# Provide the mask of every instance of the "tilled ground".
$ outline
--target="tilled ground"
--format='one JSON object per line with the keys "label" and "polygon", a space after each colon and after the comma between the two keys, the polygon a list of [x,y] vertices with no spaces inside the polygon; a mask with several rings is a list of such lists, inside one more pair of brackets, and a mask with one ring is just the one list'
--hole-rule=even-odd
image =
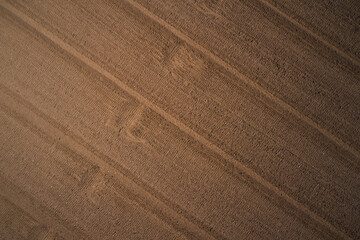
{"label": "tilled ground", "polygon": [[12,1],[0,0],[0,236],[4,239],[354,239],[360,238],[360,116],[359,4],[354,1],[329,0],[321,3],[310,1],[245,0],[203,1],[148,0],[96,1]]}

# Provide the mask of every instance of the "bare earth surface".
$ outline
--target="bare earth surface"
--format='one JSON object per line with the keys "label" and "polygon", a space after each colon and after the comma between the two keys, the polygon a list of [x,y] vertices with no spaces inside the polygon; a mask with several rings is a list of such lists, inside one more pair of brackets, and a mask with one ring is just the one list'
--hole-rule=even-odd
{"label": "bare earth surface", "polygon": [[223,0],[96,0],[88,1],[0,0],[0,239],[360,239],[360,4],[354,0],[335,1]]}

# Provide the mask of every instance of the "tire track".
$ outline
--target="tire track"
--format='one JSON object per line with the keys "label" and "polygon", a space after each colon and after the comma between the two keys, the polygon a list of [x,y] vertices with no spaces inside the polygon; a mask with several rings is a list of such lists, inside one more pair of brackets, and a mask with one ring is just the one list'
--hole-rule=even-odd
{"label": "tire track", "polygon": [[31,206],[28,214],[37,219],[37,221],[41,222],[47,226],[44,232],[44,225],[36,226],[30,231],[29,238],[34,237],[41,233],[48,233],[48,224],[55,228],[55,230],[63,232],[64,231],[73,238],[80,239],[92,239],[85,232],[80,229],[76,228],[68,223],[60,216],[55,212],[49,209],[40,202],[35,199],[28,193],[23,191],[16,185],[10,181],[6,178],[4,173],[0,171],[0,183],[1,181],[0,189],[1,191],[0,196],[2,196],[12,203],[14,205],[22,209],[22,208],[18,202],[20,199],[24,205]]}
{"label": "tire track", "polygon": [[304,25],[300,24],[300,23],[293,19],[280,9],[273,5],[270,1],[262,0],[258,0],[260,3],[264,5],[283,18],[290,22],[294,25],[314,38],[321,42],[327,47],[337,53],[337,54],[351,62],[352,62],[358,66],[360,66],[360,62],[358,58],[357,58],[351,54],[344,51],[338,47],[328,41],[324,38],[318,35],[314,32]]}
{"label": "tire track", "polygon": [[305,28],[307,28],[299,23],[297,25],[296,21],[289,17],[285,14],[283,15],[279,12],[272,8],[271,5],[266,5],[267,0],[251,1],[250,0],[245,3],[248,7],[255,9],[253,10],[262,12],[264,17],[271,21],[275,25],[288,33],[295,36],[298,36],[299,40],[304,43],[309,50],[316,50],[317,54],[333,64],[338,66],[343,70],[357,78],[359,74],[359,70],[360,63],[345,57],[338,52],[343,51],[332,44],[333,48],[327,45],[320,39],[315,35],[311,33],[311,30],[307,31],[300,27],[299,24]]}
{"label": "tire track", "polygon": [[359,159],[360,159],[360,153],[342,140],[333,134],[311,119],[311,118],[304,115],[293,107],[272,94],[262,87],[241,73],[236,69],[214,54],[210,51],[206,49],[183,33],[171,25],[148,10],[140,4],[132,0],[125,0],[130,4],[152,20],[171,32],[180,39],[184,41],[191,46],[196,49],[200,52],[207,56],[213,61],[221,66],[236,77],[241,80],[251,88],[258,92],[270,101],[275,103],[287,112],[291,113],[293,115],[322,134],[336,144]]}
{"label": "tire track", "polygon": [[[281,115],[288,115],[292,116],[292,113],[285,110],[280,106],[280,108],[276,108],[268,104],[266,97],[265,99],[258,97],[257,100],[270,108],[276,112]],[[176,45],[165,57],[164,61],[170,61],[170,60],[183,43],[181,41],[180,45]],[[341,159],[348,164],[353,165],[357,172],[360,170],[359,162],[351,160],[347,158]],[[260,128],[256,126],[252,123],[248,121],[242,119],[240,120],[250,127],[255,131],[261,133]],[[285,143],[284,140],[278,137],[271,136],[265,133],[265,136],[270,139],[279,142],[284,146]],[[89,51],[83,48],[81,49],[91,56],[90,59],[96,61],[97,57]],[[235,111],[224,108],[225,111],[241,118],[241,115]],[[86,8],[86,7],[78,3],[75,4],[83,11],[89,14],[91,14]],[[104,22],[102,18],[98,17],[97,20],[104,28],[109,28]],[[122,37],[116,31],[112,32],[115,36]],[[226,150],[222,151],[226,152],[231,155],[233,153]],[[116,69],[110,69],[109,72],[115,71],[116,73]],[[324,136],[328,139],[321,131],[319,135]],[[335,142],[330,140],[329,142],[333,143],[337,145]],[[287,146],[287,149],[290,150],[291,146]],[[295,117],[297,120],[302,121],[301,119]],[[207,139],[209,142],[213,142],[211,140]],[[92,16],[97,17],[96,15],[92,14]],[[347,152],[349,153],[346,149],[342,148]],[[249,6],[253,6],[250,3]],[[352,155],[355,156],[354,154],[350,153]],[[211,97],[207,95],[207,97]],[[218,102],[217,100],[214,101]],[[306,156],[310,157],[309,155]],[[312,128],[312,126],[309,127]]]}
{"label": "tire track", "polygon": [[[122,185],[121,189],[126,193],[133,192],[129,199],[136,200],[141,207],[152,206],[147,210],[152,213],[165,223],[177,231],[179,231],[185,236],[190,239],[226,239],[221,234],[214,231],[211,227],[207,226],[178,205],[173,203],[160,193],[135,176],[128,170],[119,165],[115,161],[80,138],[72,133],[23,99],[15,93],[8,89],[0,83],[0,91],[1,91],[15,100],[35,114],[37,119],[41,118],[49,124],[55,129],[50,130],[56,137],[55,138],[48,135],[44,131],[16,112],[7,106],[0,102],[0,109],[11,117],[21,122],[24,126],[28,128],[34,133],[47,141],[57,143],[62,151],[81,159],[91,158],[100,168],[113,175],[131,182],[134,188],[144,196],[140,196]],[[92,183],[99,170],[96,166],[83,175],[79,185],[85,188]],[[196,226],[200,232],[193,232],[187,229],[185,225],[192,229]],[[81,155],[68,147],[70,145],[82,152]],[[61,139],[62,142],[57,142],[56,138]],[[148,198],[150,200],[144,200]]]}
{"label": "tire track", "polygon": [[[263,195],[264,197],[289,214],[295,216],[305,224],[318,231],[328,239],[332,239],[328,232],[328,229],[317,223],[308,221],[308,216],[299,210],[297,209],[293,209],[293,205],[290,204],[285,200],[277,196],[270,190],[257,182],[252,178],[241,171],[222,157],[221,159],[209,160],[227,173],[233,176],[241,182],[244,182],[253,189]],[[81,142],[74,143],[61,135],[59,139],[63,139],[64,142],[70,142],[72,146],[76,146],[76,143],[78,143],[85,147],[86,149],[98,157],[100,161],[111,162],[115,164],[114,168],[121,172],[124,171],[115,162],[115,161],[107,156],[103,153],[89,145],[84,141],[69,131],[22,98],[5,87],[0,82],[0,90],[11,96],[31,111],[35,113],[38,117],[42,118],[47,122],[74,140],[74,138]],[[96,161],[94,167],[89,168],[80,180],[80,188],[85,189],[91,185],[96,177],[99,173],[99,169],[98,165],[105,170],[105,168],[101,162]],[[62,151],[66,152],[75,158],[84,160],[86,156],[81,155],[73,151],[67,146],[58,143],[59,147]],[[145,200],[139,201],[140,197],[135,193],[131,193],[131,200],[138,200],[138,204],[143,207],[143,206],[152,205],[152,203]],[[181,209],[169,200],[165,199],[167,205],[170,205],[180,215],[184,214],[185,211]],[[35,127],[34,132],[49,141],[52,139],[44,133],[41,129]],[[145,209],[156,215],[165,212],[154,209]],[[119,187],[120,191],[129,193],[131,191],[123,187]],[[202,224],[202,222],[191,216],[186,216],[193,219],[193,221]],[[209,231],[213,231],[210,227],[206,227]],[[175,225],[176,229],[182,229],[176,226]],[[187,236],[192,236],[192,234],[187,234]],[[136,178],[132,176],[128,178]],[[129,180],[136,181],[132,179]]]}
{"label": "tire track", "polygon": [[[26,230],[28,239],[39,239],[40,234],[49,234],[49,229],[51,226],[42,225],[41,221],[35,218],[21,207],[11,201],[5,196],[0,193],[0,213],[2,216],[6,228],[13,229],[11,225],[15,222],[21,222],[21,224]],[[10,219],[8,218],[10,214]]]}
{"label": "tire track", "polygon": [[[78,59],[89,67],[117,84],[122,89],[132,95],[135,99],[151,109],[158,114],[176,126],[182,131],[211,150],[219,155],[226,160],[226,165],[229,166],[232,172],[236,172],[240,176],[244,176],[257,184],[262,186],[268,192],[270,192],[283,202],[284,202],[292,208],[313,221],[317,225],[321,226],[321,232],[326,235],[329,236],[326,232],[331,232],[335,235],[340,236],[345,239],[350,239],[348,236],[336,228],[331,224],[321,217],[314,213],[305,206],[295,200],[277,187],[268,182],[252,170],[241,164],[228,154],[202,136],[197,133],[170,115],[137,92],[122,82],[112,74],[105,70],[93,61],[80,53],[75,49],[57,37],[30,18],[10,5],[1,2],[1,5],[11,13],[27,24],[37,32],[52,42],[66,52]],[[147,191],[151,193],[153,191],[153,196],[160,200],[167,205],[172,207],[177,213],[185,215],[191,222],[195,222],[204,230],[214,236],[218,236],[219,239],[223,237],[217,233],[214,233],[212,229],[208,227],[187,213],[178,206],[173,204],[167,199],[159,193],[155,192],[149,187],[139,179],[131,179],[137,184],[144,188]],[[91,146],[85,146],[93,153],[110,165],[114,164],[109,157],[100,153]],[[131,173],[124,171],[129,177]],[[305,219],[298,214],[297,216],[301,219]],[[155,15],[151,17],[158,19]],[[64,133],[68,132],[66,129]]]}

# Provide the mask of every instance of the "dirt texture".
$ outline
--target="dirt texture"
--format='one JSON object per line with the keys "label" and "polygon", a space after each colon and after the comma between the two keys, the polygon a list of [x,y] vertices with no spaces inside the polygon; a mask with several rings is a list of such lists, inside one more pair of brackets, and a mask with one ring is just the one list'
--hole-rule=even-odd
{"label": "dirt texture", "polygon": [[300,1],[260,0],[81,0],[77,1],[13,0],[0,0],[0,239],[360,239],[360,4],[353,0]]}

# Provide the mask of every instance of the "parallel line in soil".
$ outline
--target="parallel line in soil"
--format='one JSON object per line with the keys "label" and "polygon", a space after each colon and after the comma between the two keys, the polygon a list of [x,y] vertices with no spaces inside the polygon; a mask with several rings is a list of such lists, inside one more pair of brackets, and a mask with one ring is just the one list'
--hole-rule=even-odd
{"label": "parallel line in soil", "polygon": [[191,46],[199,51],[224,68],[229,72],[245,83],[251,88],[257,91],[272,102],[273,102],[305,123],[312,127],[336,144],[359,159],[360,159],[360,153],[342,140],[334,135],[317,123],[297,110],[293,107],[274,95],[269,92],[263,87],[256,83],[220,58],[193,40],[185,34],[174,27],[161,18],[151,12],[143,6],[131,0],[124,0],[128,2],[145,15],[174,34],[176,36],[187,43]]}
{"label": "parallel line in soil", "polygon": [[[171,227],[180,232],[190,239],[192,239],[192,234],[185,229],[176,225],[176,220],[172,222],[167,222],[171,217],[162,214],[167,212],[170,216],[175,214],[180,216],[190,223],[196,226],[208,235],[216,239],[226,239],[226,238],[196,218],[176,204],[172,202],[162,194],[151,187],[140,179],[135,176],[128,170],[109,157],[99,150],[95,148],[54,120],[39,110],[34,106],[0,83],[0,90],[31,111],[38,117],[49,123],[51,126],[59,131],[61,135],[67,136],[69,143],[68,145],[62,144],[57,141],[47,134],[33,123],[16,113],[0,102],[0,109],[7,114],[21,122],[34,133],[47,141],[58,144],[61,150],[75,156],[77,158],[85,159],[86,158],[69,147],[72,146],[82,146],[88,154],[95,157],[95,160],[88,160],[94,162],[103,169],[104,169],[113,174],[120,173],[120,177],[126,178],[148,194],[152,196],[164,205],[166,206],[165,209],[147,209],[153,213],[157,213],[157,217]],[[168,208],[175,213],[170,213],[166,210]],[[147,206],[140,202],[138,203],[142,206]],[[154,201],[150,199],[149,201]]]}
{"label": "parallel line in soil", "polygon": [[342,57],[355,64],[360,67],[360,61],[351,54],[345,52],[338,47],[328,41],[314,32],[304,25],[300,23],[292,18],[287,14],[272,4],[268,1],[264,0],[257,0],[261,3],[266,6],[279,15],[300,29],[313,37],[338,54]]}
{"label": "parallel line in soil", "polygon": [[[72,55],[97,72],[116,83],[119,87],[130,94],[137,100],[145,105],[176,126],[181,130],[225,159],[239,170],[247,175],[259,184],[263,186],[271,191],[280,198],[284,199],[287,202],[294,208],[306,214],[309,218],[325,227],[330,231],[339,236],[345,239],[350,239],[347,235],[319,216],[278,188],[267,181],[252,170],[235,160],[232,156],[225,152],[202,136],[197,133],[160,108],[131,88],[93,61],[80,53],[75,49],[44,28],[39,24],[27,16],[10,5],[1,2],[1,5],[10,12],[16,16],[46,38],[50,40],[65,51]],[[130,1],[142,9],[141,12],[149,14],[156,20],[163,22],[163,25],[168,26],[176,32],[180,33],[161,19],[151,13],[146,9],[134,2]],[[194,42],[180,32],[184,39]],[[226,65],[222,60],[211,54],[216,59]],[[229,67],[239,75],[236,69]],[[199,45],[198,45],[201,49],[203,48]],[[208,52],[205,48],[204,51]]]}
{"label": "parallel line in soil", "polygon": [[[211,163],[216,164],[219,168],[224,170],[227,174],[231,175],[241,182],[244,183],[256,191],[277,206],[289,214],[293,215],[299,219],[305,224],[315,229],[320,233],[327,238],[331,238],[328,233],[328,229],[314,221],[310,223],[308,216],[301,211],[295,208],[295,213],[294,210],[293,205],[289,204],[286,200],[273,193],[272,191],[260,184],[250,176],[245,174],[226,160],[220,157],[220,159],[208,159]],[[92,146],[47,115],[38,109],[33,105],[11,90],[4,86],[0,82],[0,90],[10,96],[29,110],[39,117],[43,119],[55,128],[60,130],[62,134],[70,137],[72,141],[70,141],[72,146],[79,144],[84,147],[92,154],[96,157],[101,160],[100,162],[95,161],[95,170],[97,165],[102,165],[102,162],[109,165],[115,164],[114,168],[124,175],[122,167],[117,165],[114,160],[110,158],[98,149],[92,147]],[[86,161],[85,157],[75,152],[71,151],[68,146],[57,144],[59,149],[64,152],[69,154],[73,158],[83,162]],[[45,135],[42,131],[38,130],[36,134],[52,143],[55,141],[49,138],[49,136]],[[136,179],[134,180],[132,176],[125,176],[136,184],[141,185],[137,183]],[[85,187],[90,183],[80,183]],[[167,199],[166,200],[170,205],[174,205]],[[181,214],[185,211],[181,210],[178,214]],[[86,178],[86,172],[83,178]],[[151,195],[155,195],[149,191]],[[178,207],[174,206],[173,209]],[[100,167],[104,168],[106,167],[102,166]],[[140,186],[144,189],[144,187]]]}
{"label": "parallel line in soil", "polygon": [[[36,210],[40,210],[41,213],[32,213],[26,212],[30,215],[43,224],[52,224],[50,225],[43,225],[46,227],[52,227],[56,226],[56,228],[63,228],[70,232],[77,237],[81,239],[92,239],[82,230],[77,228],[69,223],[57,213],[43,205],[42,203],[32,197],[29,193],[24,191],[12,182],[7,179],[0,170],[0,180],[2,186],[0,188],[1,192],[0,194],[11,202],[18,207],[22,209],[19,205],[14,202],[20,199],[14,200],[8,196],[6,198],[4,195],[3,188],[11,188],[10,192],[11,191],[18,192],[22,195],[21,201],[24,200],[23,196],[26,196],[26,202],[31,202],[31,206],[32,204]],[[10,190],[6,189],[7,194]],[[8,113],[3,111],[6,115]],[[80,238],[84,236],[86,238]],[[1,105],[0,108],[2,110]]]}

